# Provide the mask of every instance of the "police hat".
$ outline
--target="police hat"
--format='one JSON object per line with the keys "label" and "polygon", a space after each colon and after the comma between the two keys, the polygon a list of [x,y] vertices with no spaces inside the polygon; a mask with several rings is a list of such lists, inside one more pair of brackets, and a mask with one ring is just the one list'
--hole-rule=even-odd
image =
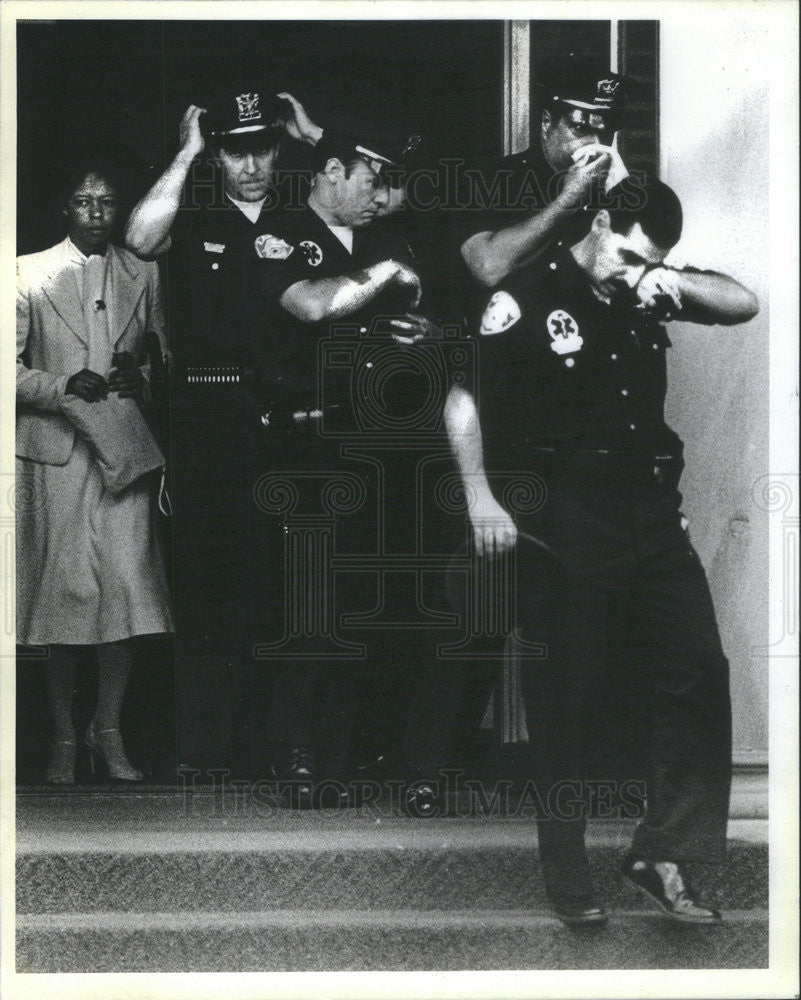
{"label": "police hat", "polygon": [[274,93],[260,89],[248,89],[242,86],[209,103],[204,125],[211,140],[222,145],[244,144],[264,138],[269,134],[281,129],[288,102],[278,98]]}
{"label": "police hat", "polygon": [[403,167],[408,159],[418,148],[422,141],[422,137],[404,130],[375,124],[356,119],[330,116],[327,121],[323,136],[325,140],[352,151],[355,155],[378,164],[394,167]]}
{"label": "police hat", "polygon": [[545,71],[538,83],[544,95],[544,107],[557,102],[604,116],[619,127],[622,125],[626,79],[621,75],[608,71],[599,71],[597,67],[568,58],[557,66]]}

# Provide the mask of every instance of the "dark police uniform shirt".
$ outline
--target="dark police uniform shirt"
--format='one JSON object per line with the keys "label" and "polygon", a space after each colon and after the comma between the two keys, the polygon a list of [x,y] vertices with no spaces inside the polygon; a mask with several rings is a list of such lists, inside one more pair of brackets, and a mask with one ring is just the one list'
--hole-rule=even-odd
{"label": "dark police uniform shirt", "polygon": [[[461,269],[462,293],[468,316],[476,307],[481,297],[461,257],[461,247],[471,237],[482,232],[494,232],[514,226],[536,215],[554,201],[561,189],[563,174],[550,167],[538,143],[523,152],[477,164],[464,170],[459,187],[459,203],[462,209],[453,215],[452,240],[458,258],[454,270],[458,273]],[[560,240],[567,246],[575,244],[589,231],[593,215],[590,205],[596,195],[592,194],[585,203],[559,223],[553,234],[553,242]]]}
{"label": "dark police uniform shirt", "polygon": [[509,278],[492,293],[486,293],[485,308],[474,329],[479,351],[479,407],[487,472],[536,467],[550,454],[567,458],[577,452],[602,452],[636,462],[681,456],[681,442],[663,421],[666,386],[666,349],[671,345],[663,326],[636,308],[606,305],[597,299],[569,250],[560,242],[529,268]]}
{"label": "dark police uniform shirt", "polygon": [[252,346],[249,335],[248,312],[250,300],[248,264],[255,236],[264,230],[274,209],[269,195],[259,217],[254,224],[227,198],[218,194],[214,200],[208,200],[198,208],[187,206],[179,209],[171,231],[171,246],[167,261],[167,282],[172,350],[178,367],[185,366],[244,366],[252,363]]}
{"label": "dark police uniform shirt", "polygon": [[[259,371],[265,405],[291,408],[313,408],[321,403],[342,402],[349,393],[356,367],[371,364],[361,345],[373,341],[382,343],[382,349],[397,350],[397,345],[389,337],[390,328],[375,322],[377,318],[402,315],[408,309],[408,291],[394,287],[387,288],[366,307],[340,320],[311,324],[296,319],[277,302],[285,290],[298,282],[351,275],[384,260],[395,259],[416,270],[415,260],[405,240],[391,230],[369,227],[354,230],[353,253],[349,252],[318,215],[308,205],[299,211],[288,211],[270,221],[251,242],[251,284],[260,301],[258,320]],[[335,326],[343,348],[336,357],[319,353],[320,342],[331,338]]]}

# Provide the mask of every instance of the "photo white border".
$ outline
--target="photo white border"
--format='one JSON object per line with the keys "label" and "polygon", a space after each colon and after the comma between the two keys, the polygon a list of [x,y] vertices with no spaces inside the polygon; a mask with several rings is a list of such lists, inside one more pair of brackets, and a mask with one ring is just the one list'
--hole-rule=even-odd
{"label": "photo white border", "polygon": [[[12,347],[15,239],[16,21],[62,19],[185,19],[260,20],[465,18],[470,19],[640,19],[681,20],[690,31],[694,15],[712,9],[719,18],[741,17],[768,31],[771,63],[769,176],[770,190],[770,471],[778,475],[798,474],[798,6],[791,0],[664,0],[537,0],[533,2],[448,2],[401,0],[287,3],[273,0],[195,2],[66,0],[2,1],[0,28],[0,310],[0,390],[2,401],[0,444],[0,557],[7,568],[9,503],[6,490],[13,480],[14,352]],[[4,998],[87,998],[262,997],[505,997],[627,997],[782,998],[798,994],[798,675],[796,659],[776,659],[770,670],[770,968],[766,970],[660,970],[384,973],[144,974],[14,974],[14,758],[15,700],[14,635],[0,629],[0,833],[3,860],[0,869],[0,994]],[[783,525],[774,516],[770,526],[770,636],[782,635],[786,609],[781,604],[784,551]],[[1,585],[5,621],[13,621],[13,579],[7,571]],[[796,477],[794,517],[798,519],[798,481]]]}

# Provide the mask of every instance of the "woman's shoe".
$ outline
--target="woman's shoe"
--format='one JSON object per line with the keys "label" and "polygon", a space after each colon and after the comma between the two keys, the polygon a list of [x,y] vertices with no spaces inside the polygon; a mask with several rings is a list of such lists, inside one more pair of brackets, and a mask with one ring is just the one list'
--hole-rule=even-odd
{"label": "woman's shoe", "polygon": [[108,777],[113,780],[132,782],[141,781],[143,777],[142,773],[131,765],[126,755],[120,731],[116,728],[103,729],[95,731],[91,722],[86,732],[85,741],[90,753],[90,771],[93,777],[95,773],[95,757],[102,759],[105,763],[108,773]]}
{"label": "woman's shoe", "polygon": [[75,783],[75,770],[77,747],[75,741],[57,741],[52,746],[50,760],[46,772],[45,779],[48,784],[66,785]]}

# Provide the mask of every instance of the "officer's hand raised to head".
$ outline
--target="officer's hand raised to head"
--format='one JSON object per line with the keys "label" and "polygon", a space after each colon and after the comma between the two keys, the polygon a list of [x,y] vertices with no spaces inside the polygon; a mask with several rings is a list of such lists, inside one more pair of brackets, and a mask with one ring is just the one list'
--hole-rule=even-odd
{"label": "officer's hand raised to head", "polygon": [[179,129],[179,140],[182,152],[193,158],[199,155],[205,147],[205,143],[200,126],[200,116],[206,113],[206,109],[191,104],[186,110],[182,118]]}
{"label": "officer's hand raised to head", "polygon": [[587,146],[588,153],[579,157],[575,163],[565,172],[563,185],[557,199],[564,207],[571,208],[577,207],[595,183],[599,180],[605,180],[612,164],[612,155],[607,152],[597,152],[597,146],[591,150]]}
{"label": "officer's hand raised to head", "polygon": [[303,105],[291,94],[287,92],[280,92],[276,96],[287,101],[291,107],[291,112],[284,121],[284,127],[286,131],[292,138],[315,146],[322,135],[323,130],[310,119]]}
{"label": "officer's hand raised to head", "polygon": [[394,262],[396,268],[394,280],[402,288],[408,289],[409,293],[409,306],[413,309],[419,305],[422,294],[422,289],[420,280],[418,276],[413,270],[402,263],[398,262]]}
{"label": "officer's hand raised to head", "polygon": [[78,396],[88,402],[95,402],[107,397],[107,387],[105,379],[100,375],[88,369],[84,369],[70,376],[65,388],[65,394]]}
{"label": "officer's hand raised to head", "polygon": [[509,551],[515,546],[517,539],[517,527],[508,512],[491,496],[468,498],[468,512],[473,531],[476,553],[480,556],[492,558]]}

